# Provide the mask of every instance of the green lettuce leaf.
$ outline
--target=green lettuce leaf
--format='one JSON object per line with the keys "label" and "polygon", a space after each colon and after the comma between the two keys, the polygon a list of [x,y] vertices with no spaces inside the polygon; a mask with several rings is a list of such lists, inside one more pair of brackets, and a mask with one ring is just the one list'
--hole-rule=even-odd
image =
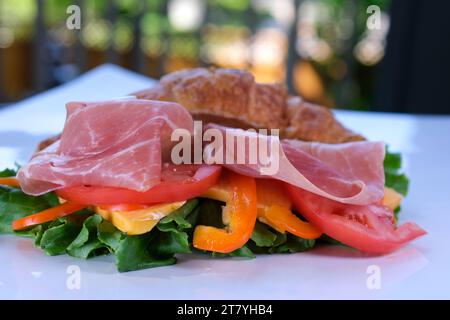
{"label": "green lettuce leaf", "polygon": [[199,204],[199,199],[193,199],[188,201],[181,207],[162,219],[158,224],[157,227],[160,228],[173,222],[179,229],[187,229],[192,228],[193,224],[188,218],[188,217]]}
{"label": "green lettuce leaf", "polygon": [[304,239],[288,233],[281,233],[266,225],[258,221],[257,221],[253,232],[251,238],[247,244],[253,252],[260,254],[285,253],[291,253],[307,251],[315,246],[315,240],[308,239]]}
{"label": "green lettuce leaf", "polygon": [[40,239],[37,243],[44,252],[49,255],[56,255],[65,254],[68,246],[76,239],[82,228],[82,224],[78,220],[74,219],[66,218],[61,218],[56,220],[49,224],[47,229],[43,231],[42,235]]}
{"label": "green lettuce leaf", "polygon": [[156,256],[164,257],[179,253],[191,253],[191,250],[188,239],[188,234],[182,231],[178,230],[174,224],[171,228],[164,228],[164,232],[158,228],[153,231],[154,236],[149,246],[148,250]]}
{"label": "green lettuce leaf", "polygon": [[83,225],[76,238],[67,246],[66,250],[68,254],[74,257],[79,258],[83,258],[85,259],[92,256],[107,254],[113,249],[99,239],[99,226],[103,220],[101,216],[94,214],[87,218],[83,223]]}
{"label": "green lettuce leaf", "polygon": [[[386,150],[384,162],[385,185],[395,190],[404,196],[406,196],[408,191],[409,185],[409,180],[407,176],[401,171],[402,163],[402,158],[400,153],[389,152],[388,148],[386,146]],[[394,215],[397,222],[398,219],[398,215],[401,210],[400,206],[394,210]]]}
{"label": "green lettuce leaf", "polygon": [[277,234],[274,232],[270,231],[268,227],[264,224],[258,221],[257,220],[254,230],[250,239],[254,242],[256,246],[261,247],[272,247],[277,239]]}
{"label": "green lettuce leaf", "polygon": [[247,245],[244,245],[244,246],[229,253],[224,253],[212,252],[211,255],[216,258],[235,257],[247,258],[250,259],[255,258],[255,256],[254,254]]}
{"label": "green lettuce leaf", "polygon": [[0,177],[9,177],[16,176],[17,173],[16,170],[12,169],[9,169],[7,168],[2,171],[0,171]]}
{"label": "green lettuce leaf", "polygon": [[409,180],[405,174],[401,172],[401,167],[402,161],[400,153],[395,153],[389,152],[387,148],[384,161],[385,181],[385,185],[395,190],[404,196],[406,196],[408,191],[409,184]]}
{"label": "green lettuce leaf", "polygon": [[126,235],[119,230],[110,222],[106,220],[102,220],[97,227],[97,235],[99,240],[109,249],[110,253],[114,253],[119,249],[121,241]]}
{"label": "green lettuce leaf", "polygon": [[270,253],[290,253],[303,252],[308,250],[314,247],[315,245],[315,240],[311,239],[305,239],[295,236],[291,234],[287,234],[287,239],[285,240],[287,241],[282,244],[273,247],[270,251]]}
{"label": "green lettuce leaf", "polygon": [[147,249],[155,235],[153,232],[149,232],[142,235],[132,236],[127,236],[123,238],[115,254],[116,256],[116,264],[119,272],[124,272],[136,270],[156,267],[174,264],[176,263],[176,258],[172,256],[165,257],[165,258],[156,257]]}

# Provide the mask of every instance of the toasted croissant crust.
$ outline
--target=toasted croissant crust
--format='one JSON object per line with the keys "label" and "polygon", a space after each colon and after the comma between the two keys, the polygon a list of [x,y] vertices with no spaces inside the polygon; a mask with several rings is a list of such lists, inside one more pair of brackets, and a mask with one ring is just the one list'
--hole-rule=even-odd
{"label": "toasted croissant crust", "polygon": [[[230,69],[216,69],[197,68],[183,70],[166,75],[152,88],[134,93],[138,98],[178,102],[190,111],[194,118],[233,127],[279,129],[282,138],[286,138],[327,143],[340,143],[352,141],[364,140],[364,137],[349,130],[336,120],[332,112],[327,108],[306,102],[299,97],[289,97],[285,87],[280,84],[263,84],[255,82],[253,75],[247,71]],[[42,141],[37,150],[41,150],[57,140],[61,136],[56,136]]]}
{"label": "toasted croissant crust", "polygon": [[245,71],[229,69],[214,69],[199,68],[183,70],[169,74],[161,78],[159,84],[149,89],[135,93],[138,98],[174,101],[184,106],[196,119],[214,118],[223,124],[232,123],[238,123],[240,127],[267,128],[284,128],[287,124],[285,115],[287,92],[284,86],[277,84],[260,84],[256,83],[252,74]]}
{"label": "toasted croissant crust", "polygon": [[314,141],[326,143],[340,143],[354,141],[364,140],[364,137],[351,131],[343,126],[340,122],[336,120],[333,114],[328,108],[303,101],[300,97],[289,97],[287,103],[287,114],[289,121],[289,125],[284,132],[286,138],[303,140],[308,141]]}
{"label": "toasted croissant crust", "polygon": [[224,125],[243,128],[257,128],[280,129],[280,133],[283,138],[287,138],[328,143],[339,143],[364,139],[363,137],[347,129],[336,120],[332,112],[328,108],[305,102],[299,97],[289,97],[286,88],[280,84],[265,84],[257,83],[252,74],[244,70],[205,68],[198,68],[178,71],[162,77],[159,83],[152,88],[134,93],[138,98],[178,102],[186,108],[195,118],[208,122],[214,122]]}

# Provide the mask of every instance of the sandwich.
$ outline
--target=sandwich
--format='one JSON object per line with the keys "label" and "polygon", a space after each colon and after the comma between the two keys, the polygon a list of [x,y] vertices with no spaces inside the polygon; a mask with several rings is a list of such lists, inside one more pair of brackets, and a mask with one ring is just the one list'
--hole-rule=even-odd
{"label": "sandwich", "polygon": [[165,76],[151,88],[133,93],[129,97],[95,102],[70,102],[66,104],[67,116],[62,134],[41,142],[29,162],[17,168],[0,171],[0,232],[30,237],[36,245],[50,255],[68,254],[79,259],[113,253],[120,272],[175,264],[177,254],[199,253],[220,257],[254,257],[258,254],[292,253],[306,251],[320,245],[338,245],[370,254],[387,254],[427,233],[413,222],[398,224],[397,214],[408,187],[408,179],[401,171],[401,158],[399,154],[389,152],[384,142],[370,141],[343,126],[328,108],[309,103],[297,96],[290,96],[283,84],[258,84],[249,72],[239,70],[198,68],[179,71]]}

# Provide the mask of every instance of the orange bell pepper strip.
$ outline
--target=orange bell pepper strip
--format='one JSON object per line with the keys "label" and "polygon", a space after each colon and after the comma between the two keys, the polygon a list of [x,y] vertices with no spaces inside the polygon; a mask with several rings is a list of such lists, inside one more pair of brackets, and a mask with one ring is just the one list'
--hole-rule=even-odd
{"label": "orange bell pepper strip", "polygon": [[58,218],[63,217],[69,215],[86,207],[86,205],[79,204],[70,202],[66,202],[62,204],[22,218],[13,221],[12,226],[13,230],[19,230],[24,229],[28,227],[36,225],[55,220]]}
{"label": "orange bell pepper strip", "polygon": [[271,226],[278,231],[283,233],[288,232],[297,236],[301,238],[308,239],[315,239],[320,237],[322,233],[321,231],[309,223],[302,220],[291,212],[288,208],[275,205],[262,210],[258,209],[258,217],[261,221],[266,223]]}
{"label": "orange bell pepper strip", "polygon": [[256,181],[257,187],[258,209],[258,219],[262,222],[269,225],[278,231],[282,233],[288,232],[304,239],[315,239],[321,236],[321,231],[309,223],[302,220],[291,212],[292,202],[284,190],[284,186],[280,182],[276,180],[259,179]]}
{"label": "orange bell pepper strip", "polygon": [[228,171],[222,173],[221,184],[226,185],[227,194],[226,199],[226,205],[222,214],[224,223],[226,227],[221,229],[210,226],[199,225],[194,229],[193,246],[198,249],[223,253],[228,253],[240,248],[248,241],[253,231],[256,222],[257,214],[257,201],[255,179],[241,175]]}
{"label": "orange bell pepper strip", "polygon": [[0,185],[4,185],[18,187],[21,185],[16,177],[0,177]]}
{"label": "orange bell pepper strip", "polygon": [[[276,230],[282,233],[288,232],[304,239],[315,239],[321,236],[321,231],[309,223],[302,220],[291,212],[292,203],[284,188],[283,184],[279,181],[271,179],[256,179],[257,205],[257,216],[260,221],[270,226]],[[225,202],[226,202],[230,191],[227,184],[220,180],[217,184],[209,189],[201,196]]]}
{"label": "orange bell pepper strip", "polygon": [[280,181],[272,179],[256,179],[257,192],[258,204],[258,208],[268,207],[274,205],[285,207],[289,209],[292,207],[292,202],[289,196],[285,191],[284,184]]}

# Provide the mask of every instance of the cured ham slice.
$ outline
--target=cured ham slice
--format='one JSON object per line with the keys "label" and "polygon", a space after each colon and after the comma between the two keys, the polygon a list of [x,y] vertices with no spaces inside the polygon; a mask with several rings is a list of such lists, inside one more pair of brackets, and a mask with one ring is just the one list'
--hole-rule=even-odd
{"label": "cured ham slice", "polygon": [[60,139],[45,149],[35,154],[31,161],[20,169],[18,173],[18,178],[24,192],[34,195],[40,195],[59,188],[78,185],[92,185],[118,187],[122,187],[144,192],[161,181],[161,163],[170,153],[171,144],[170,137],[172,130],[176,128],[183,128],[192,132],[193,126],[193,121],[189,113],[183,107],[176,103],[131,99],[121,99],[112,101],[83,103],[75,102],[67,104],[67,119]]}
{"label": "cured ham slice", "polygon": [[[383,198],[385,181],[384,168],[385,144],[381,142],[362,141],[337,144],[325,144],[313,142],[306,142],[295,140],[283,140],[282,144],[284,153],[292,166],[314,185],[328,194],[334,194],[336,198],[326,197],[344,203],[357,204],[361,205],[377,202]],[[290,172],[291,167],[287,166],[283,174],[284,181],[292,176]],[[327,196],[311,190],[307,190],[322,196]],[[290,184],[296,185],[291,180]]]}
{"label": "cured ham slice", "polygon": [[[88,103],[74,102],[67,104],[67,119],[61,138],[45,149],[37,153],[28,164],[21,168],[18,174],[22,189],[27,193],[37,195],[65,187],[85,185],[120,187],[138,191],[145,191],[161,182],[161,164],[169,159],[173,144],[169,139],[174,129],[181,128],[193,133],[193,120],[189,113],[179,104],[167,102],[131,99],[123,99],[113,101]],[[384,150],[384,143],[362,141],[334,145],[290,140],[280,140],[276,137],[211,124],[205,128],[204,135],[211,129],[217,129],[222,139],[223,158],[218,163],[236,172],[253,177],[277,179],[331,200],[346,204],[365,205],[379,202],[384,195],[384,172],[383,168]],[[203,154],[205,163],[214,163],[210,145],[205,147]],[[261,159],[263,145],[267,146],[266,159]],[[244,139],[244,150],[238,149],[243,147],[236,142],[240,139]],[[256,142],[257,149],[252,150],[249,146]],[[273,168],[268,168],[267,164],[273,164]],[[257,161],[251,161],[255,156]]]}
{"label": "cured ham slice", "polygon": [[[383,163],[385,148],[383,142],[369,142],[365,141],[331,145],[329,144],[305,142],[290,140],[279,140],[274,136],[268,136],[238,129],[232,129],[212,124],[207,128],[218,129],[222,134],[224,148],[220,151],[205,147],[205,161],[212,164],[217,157],[217,153],[221,154],[224,165],[229,169],[244,175],[260,178],[271,178],[281,180],[295,186],[332,200],[342,203],[361,205],[366,205],[380,201],[384,193],[384,174]],[[256,163],[252,163],[250,145],[262,145],[266,145],[268,158],[263,161],[259,158]],[[272,166],[277,161],[276,170],[272,173],[266,174],[268,166]],[[245,161],[239,161],[236,155],[245,153]],[[238,139],[245,136],[245,144],[238,145]],[[258,157],[264,156],[265,152],[258,152]],[[227,158],[235,158],[227,164]]]}

